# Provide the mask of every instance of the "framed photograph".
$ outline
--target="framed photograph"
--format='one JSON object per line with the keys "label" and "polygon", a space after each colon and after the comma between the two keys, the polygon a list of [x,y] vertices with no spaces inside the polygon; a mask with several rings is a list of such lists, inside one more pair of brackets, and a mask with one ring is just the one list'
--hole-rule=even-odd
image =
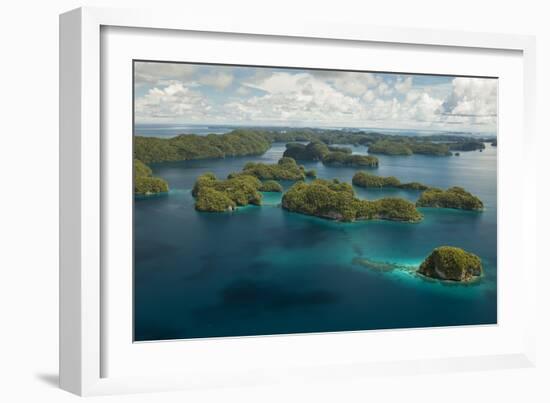
{"label": "framed photograph", "polygon": [[534,187],[534,61],[534,38],[521,36],[307,23],[296,26],[244,20],[222,23],[147,11],[92,9],[71,10],[60,17],[61,146],[60,380],[62,388],[81,395],[118,393],[359,376],[534,366],[535,221],[527,189]]}

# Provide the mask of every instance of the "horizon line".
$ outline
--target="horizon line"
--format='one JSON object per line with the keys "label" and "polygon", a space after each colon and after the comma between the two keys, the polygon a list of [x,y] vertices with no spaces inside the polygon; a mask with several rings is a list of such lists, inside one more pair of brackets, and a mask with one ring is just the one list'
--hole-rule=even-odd
{"label": "horizon line", "polygon": [[288,125],[266,124],[247,124],[225,123],[193,123],[163,122],[135,122],[133,126],[146,125],[156,125],[193,126],[201,127],[200,126],[250,128],[276,128],[283,129],[287,128],[294,129],[322,129],[326,130],[335,129],[377,130],[404,131],[410,130],[415,131],[440,132],[455,133],[466,133],[485,134],[497,136],[498,131],[483,131],[447,129],[421,128],[380,127],[364,126],[340,126],[336,125],[328,126],[300,125]]}

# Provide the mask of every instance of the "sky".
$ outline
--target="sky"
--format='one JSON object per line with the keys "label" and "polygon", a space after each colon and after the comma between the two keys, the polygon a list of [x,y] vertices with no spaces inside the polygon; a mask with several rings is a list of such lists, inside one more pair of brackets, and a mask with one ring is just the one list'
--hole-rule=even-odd
{"label": "sky", "polygon": [[135,117],[136,123],[204,124],[225,124],[249,126],[344,127],[463,131],[497,134],[497,79],[423,75],[278,68],[202,65],[176,63],[134,62]]}

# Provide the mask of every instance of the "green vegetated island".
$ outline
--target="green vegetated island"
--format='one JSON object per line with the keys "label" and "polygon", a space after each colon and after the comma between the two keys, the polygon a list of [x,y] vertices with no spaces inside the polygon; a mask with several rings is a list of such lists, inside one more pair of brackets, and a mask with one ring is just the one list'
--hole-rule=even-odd
{"label": "green vegetated island", "polygon": [[283,155],[297,160],[308,161],[321,161],[326,165],[335,166],[339,165],[343,166],[358,167],[369,167],[376,168],[379,164],[378,158],[368,155],[363,155],[353,154],[351,148],[328,146],[320,141],[314,141],[307,144],[295,143],[290,143],[286,144],[286,149]]}
{"label": "green vegetated island", "polygon": [[[300,181],[295,184],[282,196],[282,208],[292,212],[346,222],[375,219],[408,222],[418,222],[422,220],[422,215],[411,202],[398,198],[384,198],[371,201],[356,198],[352,185],[334,180],[317,179],[309,183]],[[282,188],[279,183],[271,179],[263,182],[257,177],[245,171],[232,174],[227,179],[219,181],[212,172],[201,175],[195,183],[192,193],[196,200],[195,208],[199,211],[208,212],[221,212],[234,211],[238,206],[253,205],[260,205],[262,200],[262,191],[273,191],[280,192]],[[481,259],[475,255],[456,247],[443,246],[434,249],[416,270],[417,274],[434,279],[459,282],[470,282],[480,277],[483,272]],[[394,270],[399,265],[360,259],[353,261],[374,270],[389,271]],[[288,161],[280,165],[290,164]]]}
{"label": "green vegetated island", "polygon": [[[435,135],[422,137],[394,136],[375,133],[312,129],[280,130],[238,129],[223,135],[182,135],[167,139],[136,136],[134,146],[134,190],[137,195],[150,195],[168,191],[168,182],[153,175],[149,163],[254,155],[261,155],[268,150],[273,142],[287,142],[284,155],[277,164],[247,163],[240,172],[230,173],[226,179],[218,179],[213,173],[205,173],[197,179],[192,191],[196,210],[203,212],[228,212],[247,205],[262,205],[262,192],[283,192],[280,180],[297,182],[283,194],[281,207],[287,211],[345,222],[375,219],[416,223],[424,218],[416,207],[452,208],[470,210],[483,210],[483,204],[480,199],[458,186],[443,190],[417,182],[402,183],[396,177],[383,177],[364,172],[355,173],[352,181],[353,185],[366,188],[391,187],[423,191],[416,204],[401,198],[387,198],[367,200],[357,198],[351,185],[337,180],[316,179],[316,170],[307,170],[295,161],[321,161],[324,165],[372,168],[378,167],[379,161],[374,155],[354,155],[351,149],[332,144],[369,145],[369,153],[392,155],[423,154],[448,157],[455,150],[465,151],[484,150],[486,141],[496,145],[496,139],[473,140],[464,136]],[[482,275],[481,260],[476,256],[459,248],[445,246],[434,249],[416,271],[423,276],[443,280],[468,282]],[[306,178],[315,179],[307,184]]]}
{"label": "green vegetated island", "polygon": [[478,278],[483,274],[483,269],[481,259],[477,256],[460,248],[448,246],[442,246],[433,250],[429,256],[423,261],[418,269],[418,273],[425,276],[436,279],[463,282],[469,282]]}
{"label": "green vegetated island", "polygon": [[417,182],[402,183],[398,178],[392,176],[386,177],[374,175],[366,172],[360,171],[355,174],[352,179],[353,185],[365,188],[394,188],[418,190],[423,191],[416,203],[417,207],[447,208],[467,210],[480,211],[484,208],[483,202],[479,198],[460,187],[455,186],[445,190],[433,187]]}
{"label": "green vegetated island", "polygon": [[261,191],[282,191],[282,186],[275,180],[297,181],[282,197],[282,208],[293,212],[347,222],[376,219],[411,222],[418,222],[423,218],[413,203],[401,198],[385,198],[371,201],[358,199],[351,185],[337,180],[314,179],[310,184],[304,181],[306,175],[303,166],[298,165],[294,159],[287,157],[282,157],[277,164],[251,163],[246,164],[241,172],[229,174],[226,180],[218,180],[213,173],[207,173],[200,176],[193,187],[192,194],[196,200],[195,206],[198,211],[211,212],[222,212],[233,211],[237,206],[260,205],[262,200]]}
{"label": "green vegetated island", "polygon": [[403,270],[420,276],[426,278],[449,282],[470,283],[476,281],[483,275],[483,266],[480,258],[474,254],[466,251],[461,248],[449,246],[441,246],[434,249],[422,262],[418,267],[399,264],[388,262],[382,262],[362,257],[357,257],[353,259],[353,263],[374,271],[385,272],[391,272],[395,270]]}
{"label": "green vegetated island", "polygon": [[[336,144],[369,145],[369,153],[377,153],[391,155],[410,155],[414,153],[434,155],[452,155],[451,150],[472,150],[485,148],[485,141],[497,143],[494,137],[472,140],[469,136],[453,135],[409,136],[391,135],[364,131],[350,130],[279,128],[275,129],[236,129],[223,135],[211,134],[204,136],[188,134],[165,138],[134,136],[134,160],[145,165],[152,163],[254,155],[261,155],[268,150],[273,142],[288,142],[285,156],[298,160],[320,160],[326,165],[377,168],[379,163],[375,156],[353,154],[350,148],[332,146]],[[160,178],[150,179],[143,178],[155,178],[150,175],[135,175],[137,185],[135,194],[148,195],[167,191],[164,183],[158,182]],[[316,177],[315,171],[309,171],[304,174],[309,177]],[[297,142],[310,142],[305,145]]]}
{"label": "green vegetated island", "polygon": [[337,180],[332,181],[321,179],[317,179],[310,183],[300,182],[294,185],[282,196],[282,208],[289,211],[346,222],[353,222],[359,220],[371,220],[375,219],[408,222],[418,222],[422,220],[422,214],[418,211],[413,203],[401,198],[385,198],[374,200],[363,200],[357,198],[351,185]]}
{"label": "green vegetated island", "polygon": [[277,180],[301,181],[305,179],[307,172],[304,167],[297,164],[295,160],[283,157],[275,164],[253,163],[247,163],[241,172],[230,173],[226,180],[220,180],[212,173],[206,173],[198,177],[191,192],[196,201],[195,207],[198,211],[207,212],[221,212],[234,211],[238,206],[255,205],[261,205],[262,197],[261,192],[282,192],[283,188]]}
{"label": "green vegetated island", "polygon": [[150,195],[160,193],[168,192],[168,183],[162,178],[152,176],[152,169],[139,160],[134,159],[133,163],[134,177],[134,193],[138,195]]}
{"label": "green vegetated island", "polygon": [[[484,142],[475,140],[466,140],[448,143],[444,142],[416,141],[409,139],[382,139],[374,142],[369,145],[369,153],[391,155],[406,155],[419,154],[441,156],[451,156],[454,151],[467,151],[482,150],[486,148]],[[459,152],[454,154],[458,156]]]}
{"label": "green vegetated island", "polygon": [[[365,145],[369,147],[369,152],[393,155],[427,154],[432,155],[450,155],[450,151],[466,151],[486,148],[484,142],[496,142],[496,137],[491,137],[474,139],[470,136],[462,135],[439,135],[415,136],[391,135],[368,131],[301,128],[254,129],[250,128],[241,128],[222,135],[212,134],[204,136],[186,134],[168,138],[134,136],[134,157],[147,164],[156,162],[219,158],[234,156],[259,155],[267,151],[273,142],[285,142],[295,149],[288,156],[298,160],[311,158],[308,152],[313,151],[313,157],[321,160],[320,156],[327,154],[326,145],[329,152],[351,155],[351,150],[341,147],[330,147],[335,144]],[[305,158],[300,158],[297,153],[301,151],[294,142],[311,142],[315,144],[306,150]],[[333,159],[340,161],[343,155],[336,155]]]}
{"label": "green vegetated island", "polygon": [[393,176],[386,177],[374,175],[366,172],[360,171],[355,174],[352,179],[352,184],[359,187],[368,188],[398,188],[405,189],[422,190],[426,190],[430,187],[418,182],[403,183],[397,178]]}
{"label": "green vegetated island", "polygon": [[448,208],[479,211],[483,210],[484,206],[482,201],[477,197],[468,192],[463,188],[455,186],[446,190],[442,190],[437,188],[430,188],[423,192],[416,203],[418,207]]}

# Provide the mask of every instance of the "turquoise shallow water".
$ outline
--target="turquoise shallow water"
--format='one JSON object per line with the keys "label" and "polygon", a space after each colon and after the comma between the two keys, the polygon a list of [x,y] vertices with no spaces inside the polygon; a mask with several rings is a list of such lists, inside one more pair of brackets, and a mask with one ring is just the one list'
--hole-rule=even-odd
{"label": "turquoise shallow water", "polygon": [[[459,157],[436,157],[415,155],[407,157],[379,156],[380,168],[371,171],[383,176],[393,175],[404,181],[418,181],[437,187],[462,186],[483,199],[486,209],[480,213],[441,209],[421,209],[425,219],[417,224],[376,221],[345,224],[287,212],[277,207],[281,194],[264,194],[264,206],[248,206],[234,213],[211,214],[195,212],[190,191],[197,176],[209,170],[220,177],[241,169],[247,161],[276,162],[284,150],[284,144],[276,144],[263,156],[157,164],[152,166],[154,173],[168,180],[172,191],[166,195],[136,199],[134,215],[135,225],[135,341],[231,336],[484,324],[496,323],[497,313],[496,148],[489,146],[482,152],[462,152]],[[475,253],[483,259],[485,276],[476,284],[462,285],[426,280],[411,272],[432,249],[441,245],[458,246]],[[306,168],[316,168],[319,177],[350,181],[356,169],[324,166],[320,163],[306,163]],[[355,189],[359,197],[373,199],[392,195],[416,201],[420,192],[407,190],[375,190]],[[363,260],[396,264],[401,267],[392,271],[374,270],[358,263]],[[354,152],[367,153],[366,147],[354,147]]]}

